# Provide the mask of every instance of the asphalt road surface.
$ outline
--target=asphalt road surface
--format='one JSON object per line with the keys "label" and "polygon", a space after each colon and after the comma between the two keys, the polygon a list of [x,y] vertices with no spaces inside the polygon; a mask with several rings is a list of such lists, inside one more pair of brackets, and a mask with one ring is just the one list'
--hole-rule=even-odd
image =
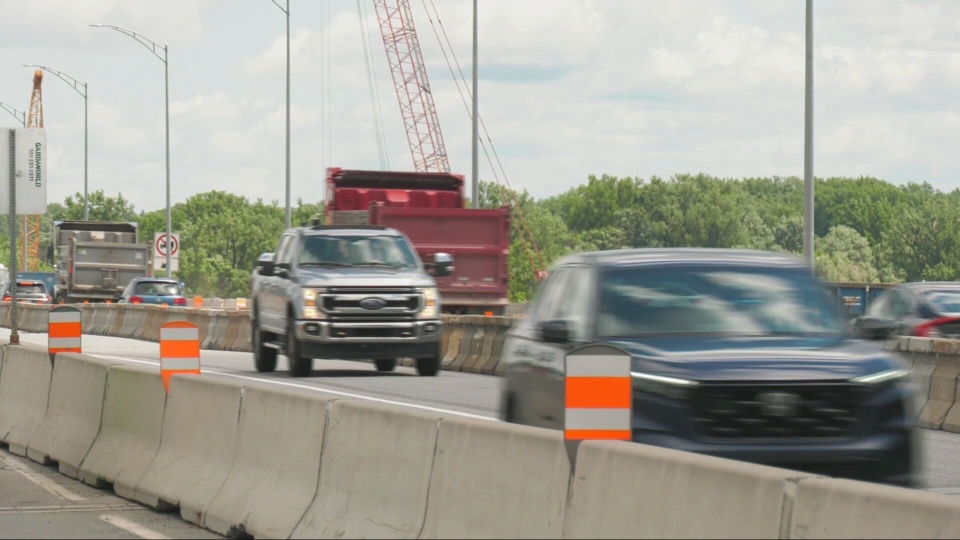
{"label": "asphalt road surface", "polygon": [[[444,371],[437,377],[419,377],[413,368],[399,367],[392,373],[378,373],[371,362],[339,361],[315,361],[313,374],[309,377],[293,379],[289,374],[285,359],[280,361],[276,372],[262,375],[254,370],[251,353],[244,353],[203,350],[202,355],[202,374],[244,380],[255,380],[279,386],[319,391],[324,393],[406,407],[498,421],[500,383],[497,377]],[[923,473],[924,489],[943,493],[960,495],[960,434],[938,431],[920,430],[924,440]],[[85,354],[137,364],[159,365],[159,344],[151,342],[99,336],[85,335],[82,340]],[[0,537],[5,537],[13,531],[28,531],[38,520],[26,511],[18,515],[10,509],[17,506],[17,496],[0,480]],[[40,536],[64,536],[59,531],[74,530],[78,535],[78,520],[86,519],[86,531],[108,530],[111,526],[98,517],[105,512],[94,511],[87,514],[82,513],[60,518],[45,518],[50,528],[39,528],[34,531]],[[21,333],[21,342],[46,346],[46,334]],[[0,339],[7,339],[10,331],[0,327]],[[7,524],[20,523],[24,524],[10,529]],[[50,474],[69,482],[54,471]],[[45,500],[35,504],[55,504]],[[92,537],[103,537],[92,532]],[[118,505],[122,500],[113,498]],[[174,537],[181,536],[178,529]]]}

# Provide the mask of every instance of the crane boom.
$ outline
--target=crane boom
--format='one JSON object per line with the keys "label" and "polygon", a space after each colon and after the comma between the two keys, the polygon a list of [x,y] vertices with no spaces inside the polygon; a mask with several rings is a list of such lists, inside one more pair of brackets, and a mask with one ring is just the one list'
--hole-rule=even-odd
{"label": "crane boom", "polygon": [[436,107],[434,102],[414,24],[412,13],[408,0],[374,0],[381,32],[414,164],[416,172],[450,172],[450,166],[443,139]]}

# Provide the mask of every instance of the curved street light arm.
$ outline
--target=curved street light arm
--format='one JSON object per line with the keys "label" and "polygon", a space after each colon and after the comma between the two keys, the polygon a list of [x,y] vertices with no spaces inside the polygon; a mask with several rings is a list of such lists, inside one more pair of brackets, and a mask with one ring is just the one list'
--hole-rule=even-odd
{"label": "curved street light arm", "polygon": [[0,107],[8,112],[13,115],[15,119],[25,126],[26,124],[26,113],[15,108],[1,101],[0,102]]}
{"label": "curved street light arm", "polygon": [[[119,26],[99,24],[93,24],[88,26],[100,28],[109,28],[115,30],[131,37],[137,41],[154,54],[159,59],[166,64],[167,60],[167,46],[158,44],[158,43],[136,32]],[[158,50],[163,50],[163,55],[161,56],[158,52]]]}
{"label": "curved street light arm", "polygon": [[81,82],[66,74],[54,68],[41,65],[31,64],[24,64],[23,67],[31,67],[38,68],[53,74],[68,84],[83,97],[86,98],[87,84],[86,82]]}
{"label": "curved street light arm", "polygon": [[289,0],[287,0],[287,6],[285,7],[281,5],[278,1],[279,0],[271,0],[273,3],[285,13],[287,13],[289,8]]}

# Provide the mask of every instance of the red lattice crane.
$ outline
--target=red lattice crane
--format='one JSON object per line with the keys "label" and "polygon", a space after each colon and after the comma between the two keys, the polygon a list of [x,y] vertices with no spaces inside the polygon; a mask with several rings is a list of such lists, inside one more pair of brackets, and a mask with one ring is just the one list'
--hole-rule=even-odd
{"label": "red lattice crane", "polygon": [[[41,215],[24,215],[20,235],[20,245],[23,249],[20,266],[20,271],[38,271],[40,262],[39,248],[41,225]],[[43,76],[41,70],[36,70],[33,79],[33,84],[30,102],[26,122],[26,128],[44,128],[42,97],[41,89]]]}
{"label": "red lattice crane", "polygon": [[450,166],[443,139],[438,116],[416,32],[411,9],[408,0],[374,0],[381,32],[414,164],[415,172],[450,172]]}

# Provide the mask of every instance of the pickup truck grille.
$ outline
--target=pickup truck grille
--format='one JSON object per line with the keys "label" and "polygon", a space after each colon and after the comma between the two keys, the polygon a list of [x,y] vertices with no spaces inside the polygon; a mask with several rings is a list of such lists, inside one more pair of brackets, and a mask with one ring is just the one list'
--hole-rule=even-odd
{"label": "pickup truck grille", "polygon": [[859,402],[862,394],[853,386],[842,384],[786,384],[782,385],[708,385],[696,391],[692,404],[695,421],[709,438],[720,439],[843,438],[851,436],[859,422]]}
{"label": "pickup truck grille", "polygon": [[331,288],[328,292],[321,295],[318,303],[321,308],[331,319],[340,320],[365,321],[399,321],[413,319],[421,309],[422,297],[414,288]]}

